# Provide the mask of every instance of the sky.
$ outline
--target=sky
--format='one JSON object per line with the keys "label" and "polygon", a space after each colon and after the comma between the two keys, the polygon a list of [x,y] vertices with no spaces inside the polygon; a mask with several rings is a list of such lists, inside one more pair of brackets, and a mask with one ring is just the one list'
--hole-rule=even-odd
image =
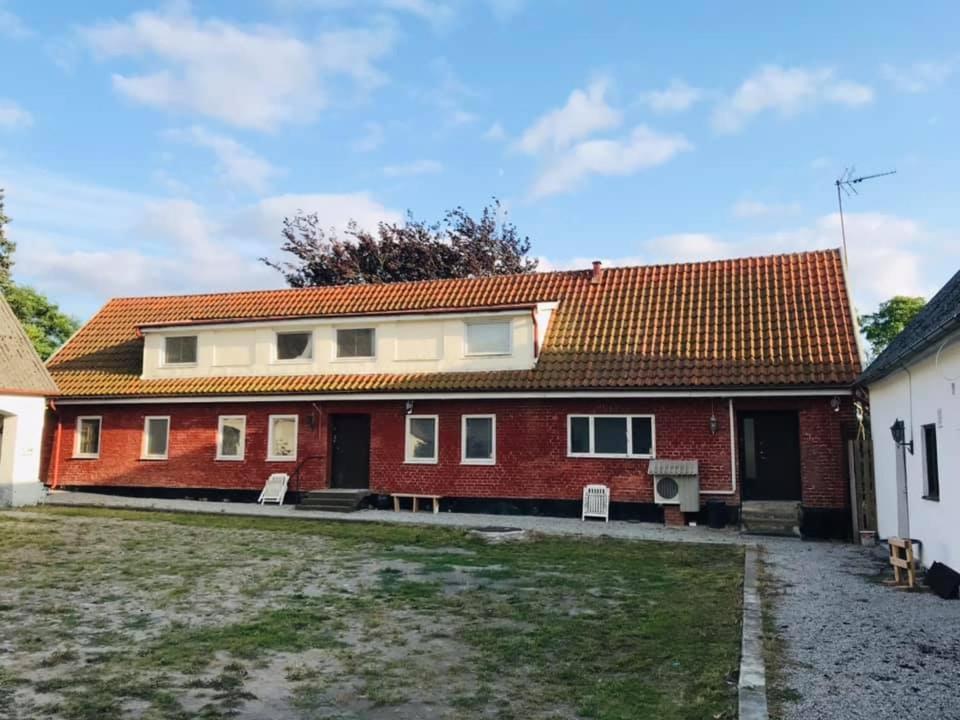
{"label": "sky", "polygon": [[18,244],[14,279],[33,285],[83,321],[111,297],[281,287],[283,278],[257,258],[280,258],[282,219],[298,210],[317,212],[326,227],[402,220],[407,211],[430,222],[459,204],[476,213],[496,195],[546,269],[586,268],[596,258],[612,265],[679,262],[840,246],[835,179],[851,167],[857,175],[896,169],[897,174],[862,183],[858,195],[844,198],[851,287],[858,310],[866,313],[894,294],[930,295],[960,267],[960,145],[956,138],[960,107],[960,5],[954,2],[807,2],[785,10],[768,3],[643,3],[548,0],[236,0],[153,3],[0,0],[0,187],[5,187],[9,234]]}

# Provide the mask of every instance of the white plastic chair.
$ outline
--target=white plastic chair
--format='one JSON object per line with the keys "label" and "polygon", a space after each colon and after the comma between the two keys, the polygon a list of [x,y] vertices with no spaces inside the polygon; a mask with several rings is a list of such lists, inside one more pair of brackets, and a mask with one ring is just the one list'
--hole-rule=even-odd
{"label": "white plastic chair", "polygon": [[587,517],[600,517],[607,523],[609,519],[609,513],[610,491],[606,485],[593,484],[585,486],[583,491],[582,512],[582,521],[585,521]]}
{"label": "white plastic chair", "polygon": [[288,488],[289,476],[285,473],[275,473],[270,475],[258,499],[258,503],[263,504],[267,502],[274,502],[278,504],[282,504]]}

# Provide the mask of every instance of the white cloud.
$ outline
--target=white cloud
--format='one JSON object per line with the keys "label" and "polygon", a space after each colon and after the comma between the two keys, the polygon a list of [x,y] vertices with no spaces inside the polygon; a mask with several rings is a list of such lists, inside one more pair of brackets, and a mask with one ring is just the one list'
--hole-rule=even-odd
{"label": "white cloud", "polygon": [[722,100],[715,109],[713,116],[713,125],[718,132],[731,133],[739,131],[755,115],[768,111],[776,112],[783,117],[789,117],[820,104],[839,104],[853,107],[869,103],[874,98],[871,87],[856,83],[836,80],[832,68],[809,69],[797,67],[787,68],[773,65],[763,67],[745,80],[732,95]]}
{"label": "white cloud", "polygon": [[396,165],[390,165],[383,168],[384,175],[388,177],[405,177],[440,173],[443,169],[443,164],[433,160],[424,159],[409,163]]}
{"label": "white cloud", "polygon": [[258,193],[264,192],[271,178],[278,174],[278,170],[265,159],[230,137],[211,132],[200,126],[194,126],[188,129],[171,131],[166,135],[175,140],[188,143],[211,150],[217,158],[221,175],[230,184]]}
{"label": "white cloud", "polygon": [[768,203],[752,200],[740,200],[733,205],[731,212],[736,218],[746,219],[776,216],[793,215],[799,213],[801,208],[798,203]]}
{"label": "white cloud", "polygon": [[518,149],[527,154],[535,154],[546,151],[563,149],[574,142],[602,130],[608,130],[619,126],[622,121],[622,114],[607,103],[606,96],[610,82],[604,78],[599,78],[590,83],[586,90],[577,89],[572,92],[563,107],[549,111],[533,123],[523,134],[517,144]]}
{"label": "white cloud", "polygon": [[665,163],[678,153],[692,149],[692,145],[684,136],[675,134],[661,134],[645,126],[637,126],[629,136],[619,140],[588,140],[575,145],[549,162],[534,184],[531,194],[534,199],[569,191],[590,175],[615,176],[630,175],[640,170]]}
{"label": "white cloud", "polygon": [[498,21],[505,22],[517,15],[524,9],[525,4],[525,0],[487,0],[487,1],[494,16]]}
{"label": "white cloud", "polygon": [[444,57],[437,57],[430,64],[430,70],[435,78],[429,90],[418,92],[419,96],[440,111],[442,118],[449,126],[461,126],[469,124],[475,121],[477,117],[474,113],[466,109],[465,105],[477,97],[477,93],[460,78],[450,61]]}
{"label": "white cloud", "polygon": [[15,129],[29,127],[33,122],[33,117],[28,111],[13,101],[0,98],[0,130],[5,129]]}
{"label": "white cloud", "polygon": [[17,15],[10,11],[0,7],[0,36],[5,36],[11,38],[17,39],[29,36],[31,34],[29,29]]}
{"label": "white cloud", "polygon": [[675,78],[666,89],[651,91],[641,94],[641,101],[654,111],[659,113],[680,112],[688,109],[694,104],[703,98],[703,90],[693,87],[681,80]]}
{"label": "white cloud", "polygon": [[364,134],[352,143],[353,149],[358,152],[372,152],[381,146],[385,139],[385,134],[382,125],[376,122],[367,122],[364,126]]}
{"label": "white cloud", "polygon": [[439,28],[447,27],[454,19],[455,13],[452,7],[442,2],[436,2],[429,0],[382,0],[382,6],[389,10],[409,13],[422,19]]}
{"label": "white cloud", "polygon": [[380,221],[395,223],[403,221],[403,214],[385,207],[366,192],[334,194],[315,193],[279,195],[264,199],[238,216],[238,221],[233,229],[239,234],[268,240],[268,245],[272,248],[280,245],[272,239],[279,237],[283,219],[294,215],[300,211],[318,214],[323,227],[342,231],[354,220],[361,228],[374,229]]}
{"label": "white cloud", "polygon": [[947,60],[936,62],[918,62],[905,66],[897,66],[890,64],[884,64],[881,68],[882,75],[899,90],[908,93],[921,93],[926,92],[945,83],[957,70],[958,66],[957,60]]}
{"label": "white cloud", "polygon": [[138,74],[114,73],[112,82],[116,90],[134,101],[154,107],[202,114],[240,127],[269,130],[282,123],[307,119],[329,102],[328,84],[337,79],[348,79],[361,89],[371,89],[385,80],[376,63],[393,47],[393,32],[387,25],[326,30],[309,43],[281,29],[263,25],[244,27],[216,19],[197,20],[187,10],[175,8],[167,13],[137,12],[123,22],[112,21],[84,29],[81,36],[100,58],[125,58],[146,63],[144,71]]}
{"label": "white cloud", "polygon": [[484,139],[496,142],[504,140],[506,136],[505,130],[500,122],[494,122],[483,135]]}

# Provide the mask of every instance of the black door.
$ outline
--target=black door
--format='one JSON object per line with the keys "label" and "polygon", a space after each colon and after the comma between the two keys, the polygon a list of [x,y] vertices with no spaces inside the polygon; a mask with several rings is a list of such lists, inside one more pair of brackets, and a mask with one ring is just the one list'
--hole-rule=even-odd
{"label": "black door", "polygon": [[747,412],[740,414],[740,464],[742,483],[743,500],[801,500],[800,454],[798,417],[796,412]]}
{"label": "black door", "polygon": [[331,437],[332,451],[331,488],[365,489],[369,487],[370,427],[370,416],[361,414],[339,414],[331,416]]}

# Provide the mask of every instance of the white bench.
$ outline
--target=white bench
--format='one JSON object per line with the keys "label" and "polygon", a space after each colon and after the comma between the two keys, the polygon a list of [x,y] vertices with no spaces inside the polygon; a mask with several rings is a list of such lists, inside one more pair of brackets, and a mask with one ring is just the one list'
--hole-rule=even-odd
{"label": "white bench", "polygon": [[410,493],[392,493],[394,509],[395,513],[400,511],[400,498],[412,498],[412,512],[418,512],[419,500],[431,500],[434,515],[439,512],[439,501],[442,496],[437,495]]}

